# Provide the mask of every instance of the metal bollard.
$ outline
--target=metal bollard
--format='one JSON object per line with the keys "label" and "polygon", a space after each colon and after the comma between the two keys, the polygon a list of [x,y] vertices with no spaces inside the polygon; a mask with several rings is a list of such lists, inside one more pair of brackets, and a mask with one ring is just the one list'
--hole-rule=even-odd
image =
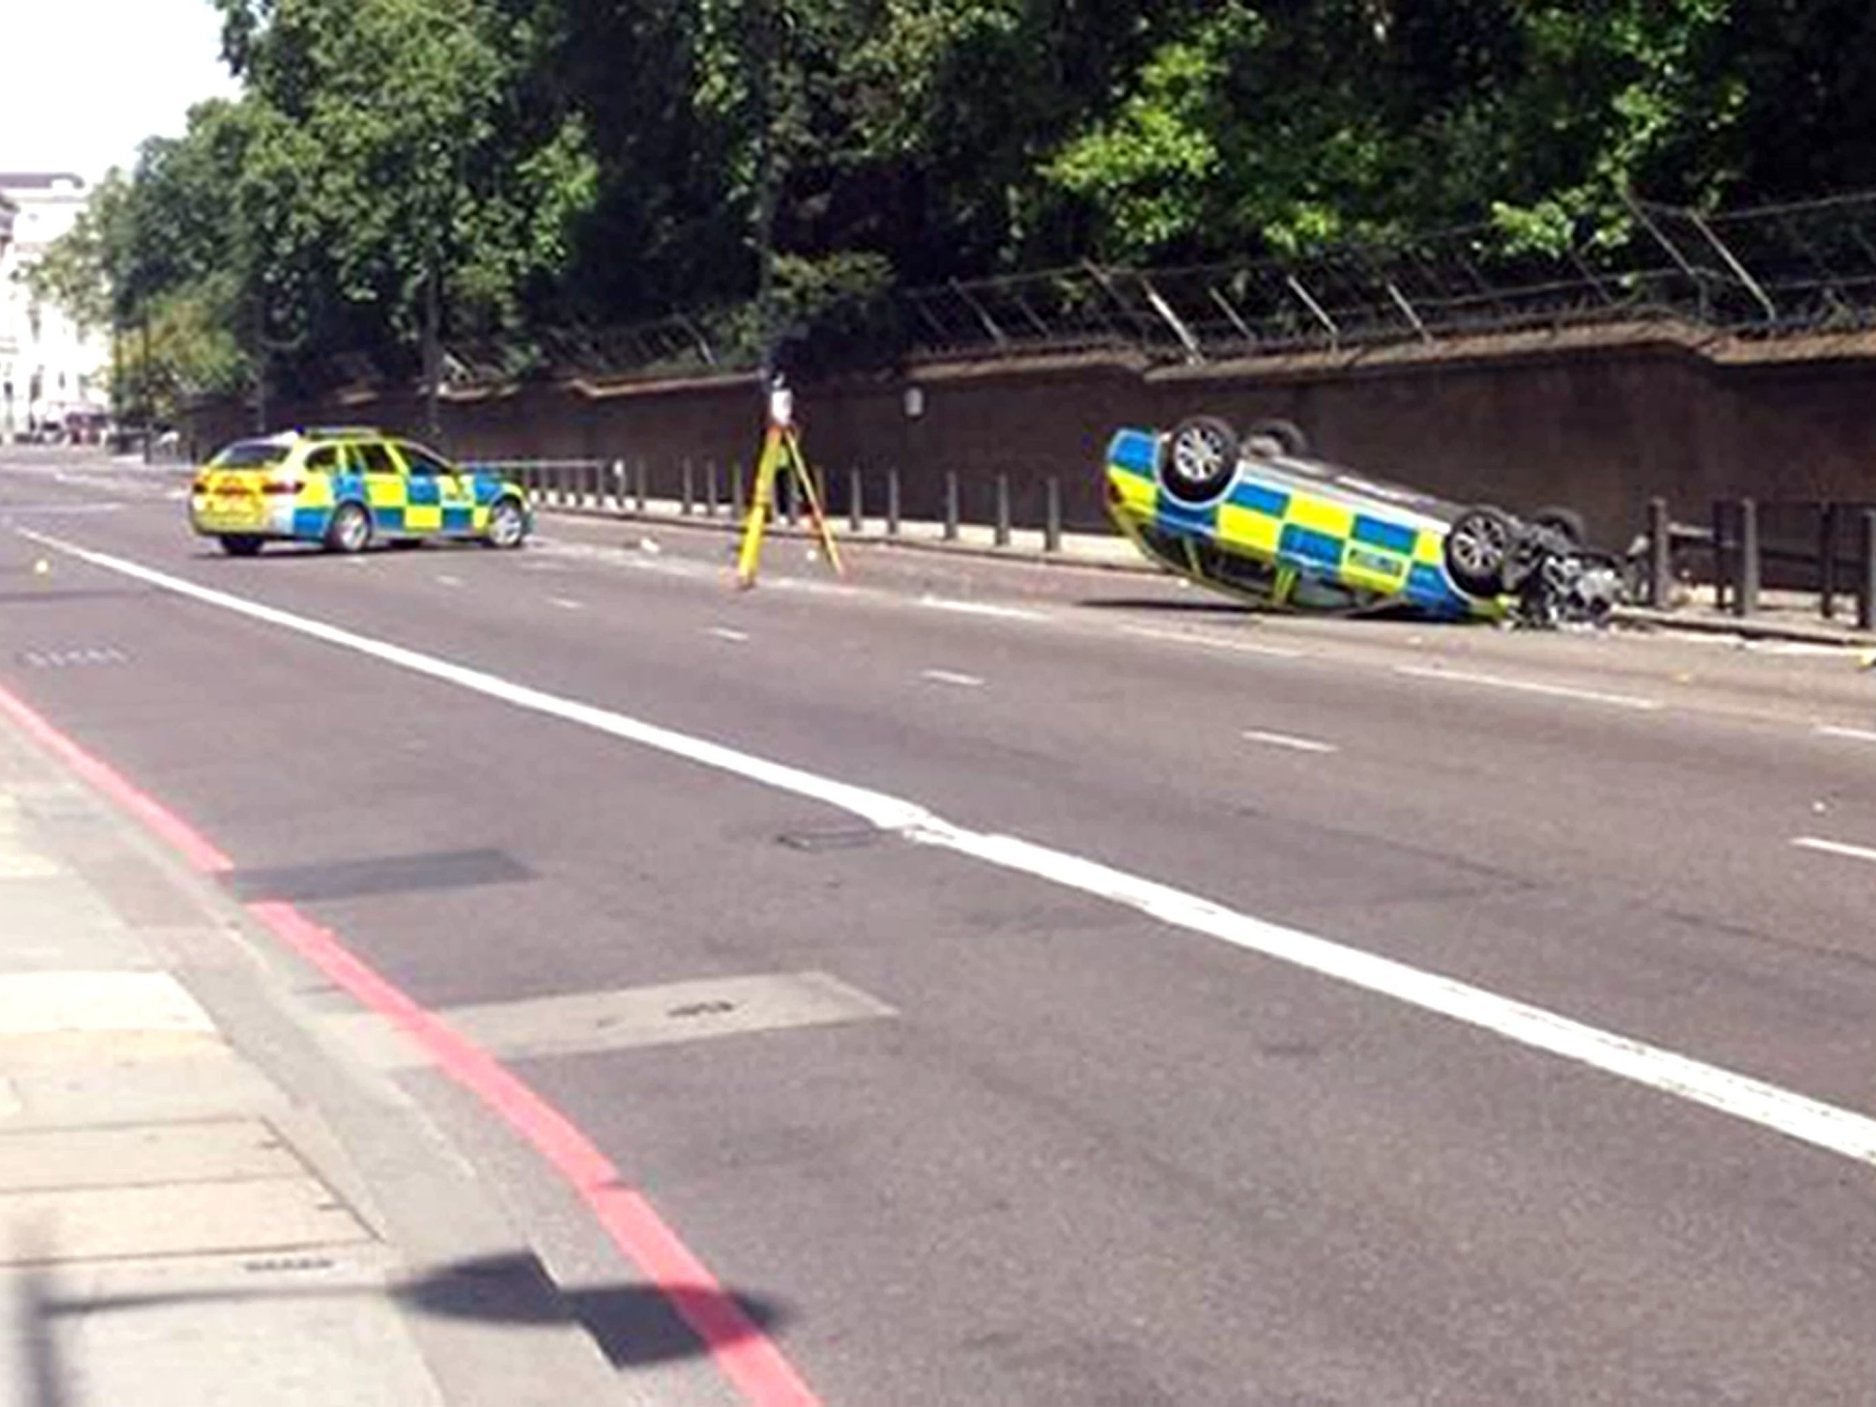
{"label": "metal bollard", "polygon": [[860,535],[864,529],[863,491],[861,470],[851,468],[848,476],[849,498],[849,523],[851,534]]}
{"label": "metal bollard", "polygon": [[743,519],[745,512],[745,498],[742,474],[732,465],[729,476],[730,500],[732,517],[739,521]]}
{"label": "metal bollard", "polygon": [[947,541],[957,541],[959,534],[959,480],[956,471],[946,471],[944,483],[944,506],[943,539]]}
{"label": "metal bollard", "polygon": [[644,458],[640,457],[635,464],[635,494],[637,514],[642,517],[646,514],[648,503],[648,467]]}
{"label": "metal bollard", "polygon": [[1044,552],[1058,555],[1062,549],[1062,506],[1059,477],[1049,476],[1045,483]]}
{"label": "metal bollard", "polygon": [[1821,616],[1825,619],[1834,619],[1836,613],[1838,509],[1834,501],[1820,505],[1819,537],[1819,603]]}
{"label": "metal bollard", "polygon": [[616,513],[622,517],[627,511],[627,475],[624,460],[616,459],[610,464],[613,482],[613,501]]}
{"label": "metal bollard", "polygon": [[705,479],[705,515],[715,519],[719,510],[719,494],[718,463],[713,459],[706,462]]}
{"label": "metal bollard", "polygon": [[1670,520],[1667,502],[1663,497],[1650,498],[1647,507],[1648,569],[1647,586],[1649,604],[1656,609],[1664,610],[1670,607],[1672,586],[1670,574]]}
{"label": "metal bollard", "polygon": [[1746,497],[1740,501],[1739,565],[1738,584],[1733,604],[1735,616],[1743,617],[1757,610],[1761,572],[1758,513],[1756,501]]}
{"label": "metal bollard", "polygon": [[1007,473],[998,473],[995,482],[995,522],[994,545],[1000,548],[1008,548],[1011,542],[1011,509],[1009,480]]}
{"label": "metal bollard", "polygon": [[1862,514],[1863,528],[1861,548],[1862,555],[1858,609],[1858,628],[1865,630],[1876,629],[1876,510],[1867,509]]}
{"label": "metal bollard", "polygon": [[898,468],[889,466],[887,477],[886,532],[888,537],[896,537],[900,535],[901,516],[901,484]]}
{"label": "metal bollard", "polygon": [[693,513],[694,503],[694,478],[692,461],[687,457],[682,460],[681,473],[681,514],[688,517]]}
{"label": "metal bollard", "polygon": [[800,508],[798,488],[792,473],[778,473],[776,491],[781,501],[782,515],[788,527],[793,528],[798,525]]}

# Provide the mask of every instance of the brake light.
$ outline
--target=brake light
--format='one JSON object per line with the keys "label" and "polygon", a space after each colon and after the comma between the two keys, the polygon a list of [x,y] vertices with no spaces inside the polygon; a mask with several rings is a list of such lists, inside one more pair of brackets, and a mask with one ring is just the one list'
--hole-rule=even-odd
{"label": "brake light", "polygon": [[192,491],[198,494],[207,492],[209,485],[209,477],[205,473],[196,475],[193,481]]}
{"label": "brake light", "polygon": [[261,488],[261,492],[265,495],[297,495],[304,486],[302,481],[296,480],[279,480],[266,482]]}

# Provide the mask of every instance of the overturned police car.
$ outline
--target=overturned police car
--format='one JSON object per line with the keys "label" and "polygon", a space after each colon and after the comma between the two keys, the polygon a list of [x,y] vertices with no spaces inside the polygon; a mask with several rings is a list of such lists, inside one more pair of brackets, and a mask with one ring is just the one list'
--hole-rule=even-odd
{"label": "overturned police car", "polygon": [[1618,558],[1586,547],[1581,518],[1566,509],[1549,509],[1521,518],[1493,506],[1456,504],[1313,458],[1301,430],[1287,421],[1260,421],[1241,435],[1219,417],[1199,416],[1180,421],[1170,432],[1122,428],[1110,441],[1105,469],[1108,507],[1118,526],[1146,555],[1182,576],[1266,607],[1350,613],[1400,610],[1442,619],[1488,618],[1537,627],[1600,621],[1622,597],[1624,574]]}

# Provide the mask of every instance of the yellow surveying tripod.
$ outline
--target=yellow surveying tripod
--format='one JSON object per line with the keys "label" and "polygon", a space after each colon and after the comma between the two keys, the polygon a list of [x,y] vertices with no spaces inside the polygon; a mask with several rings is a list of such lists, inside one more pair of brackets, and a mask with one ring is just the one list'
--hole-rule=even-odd
{"label": "yellow surveying tripod", "polygon": [[778,476],[785,473],[791,476],[803,501],[807,505],[813,530],[835,573],[844,577],[844,570],[810,472],[801,450],[799,432],[793,422],[792,395],[778,374],[772,382],[768,396],[768,421],[763,447],[755,469],[750,505],[737,564],[737,588],[746,590],[754,586],[765,529],[775,503]]}

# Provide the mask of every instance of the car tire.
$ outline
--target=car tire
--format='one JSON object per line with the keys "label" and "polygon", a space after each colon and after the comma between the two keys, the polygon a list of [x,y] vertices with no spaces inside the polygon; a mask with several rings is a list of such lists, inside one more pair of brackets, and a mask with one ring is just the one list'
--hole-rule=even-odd
{"label": "car tire", "polygon": [[519,500],[508,496],[499,500],[491,507],[488,525],[483,540],[485,545],[500,550],[513,550],[522,546],[527,536],[527,516]]}
{"label": "car tire", "polygon": [[1532,526],[1552,530],[1567,539],[1571,547],[1580,548],[1587,542],[1586,523],[1581,514],[1572,509],[1561,507],[1545,507],[1530,515],[1528,520]]}
{"label": "car tire", "polygon": [[373,534],[372,520],[364,506],[356,502],[347,502],[339,506],[333,514],[324,537],[324,545],[328,551],[349,555],[361,552],[370,544]]}
{"label": "car tire", "polygon": [[1461,512],[1448,529],[1443,544],[1443,557],[1448,575],[1460,590],[1472,596],[1489,598],[1501,595],[1505,589],[1505,572],[1511,562],[1517,538],[1517,525],[1507,514],[1493,507],[1472,507]]}
{"label": "car tire", "polygon": [[1228,423],[1216,417],[1198,416],[1180,421],[1165,443],[1159,466],[1159,485],[1169,496],[1182,503],[1195,506],[1211,503],[1228,490],[1236,474],[1240,450],[1237,434]]}
{"label": "car tire", "polygon": [[398,550],[411,550],[420,548],[425,545],[425,539],[418,537],[404,537],[390,540],[388,545],[392,548]]}
{"label": "car tire", "polygon": [[1308,455],[1310,448],[1308,436],[1295,422],[1280,418],[1266,418],[1255,422],[1246,429],[1243,439],[1244,447],[1248,452],[1265,457],[1302,457]]}
{"label": "car tire", "polygon": [[241,534],[243,535],[223,535],[218,538],[218,542],[223,552],[232,557],[251,557],[259,555],[265,540],[258,536]]}

